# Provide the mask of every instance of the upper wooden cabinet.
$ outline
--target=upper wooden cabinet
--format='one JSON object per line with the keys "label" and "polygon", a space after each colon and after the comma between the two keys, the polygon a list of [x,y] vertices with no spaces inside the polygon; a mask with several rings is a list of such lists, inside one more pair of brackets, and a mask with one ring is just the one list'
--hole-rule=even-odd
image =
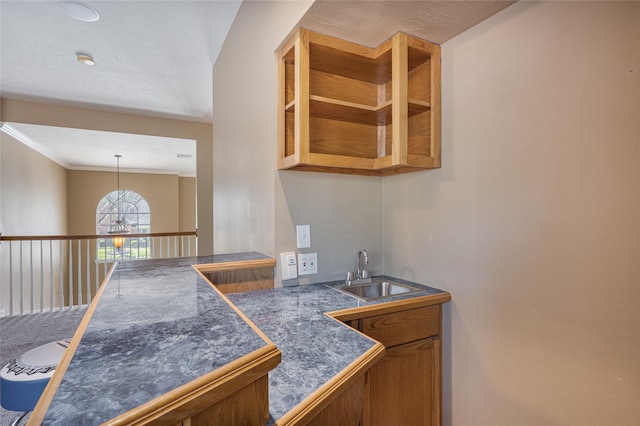
{"label": "upper wooden cabinet", "polygon": [[292,37],[283,43],[277,52],[279,65],[279,104],[278,108],[279,156],[279,169],[288,169],[374,175],[387,175],[440,167],[440,46],[399,32],[376,48],[371,48],[300,28]]}

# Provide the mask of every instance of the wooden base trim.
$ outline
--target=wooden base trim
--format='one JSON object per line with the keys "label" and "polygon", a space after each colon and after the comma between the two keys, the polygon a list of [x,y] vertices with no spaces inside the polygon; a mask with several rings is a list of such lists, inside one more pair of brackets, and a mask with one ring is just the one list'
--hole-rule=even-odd
{"label": "wooden base trim", "polygon": [[295,158],[295,155],[289,155],[289,156],[282,158],[280,158],[279,163],[279,169],[288,169],[294,167],[295,167],[299,160]]}
{"label": "wooden base trim", "polygon": [[[380,167],[375,166],[371,167],[361,167],[342,165],[340,167],[332,166],[315,165],[301,164],[297,163],[290,166],[278,168],[282,170],[314,172],[326,173],[349,174],[371,176],[388,176],[408,173],[436,168],[440,168],[440,162],[429,158],[428,163],[434,165],[426,167],[407,165],[396,165]],[[379,159],[371,159],[375,162]],[[384,164],[388,161],[383,159]]]}

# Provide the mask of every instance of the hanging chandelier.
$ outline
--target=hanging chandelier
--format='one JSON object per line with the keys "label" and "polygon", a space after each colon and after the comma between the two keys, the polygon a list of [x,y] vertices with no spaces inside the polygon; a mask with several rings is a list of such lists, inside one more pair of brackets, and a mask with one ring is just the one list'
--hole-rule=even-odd
{"label": "hanging chandelier", "polygon": [[119,161],[122,155],[115,155],[117,162],[117,213],[116,220],[112,222],[108,230],[108,234],[113,234],[112,241],[115,248],[119,249],[123,246],[125,241],[125,237],[120,235],[129,233],[129,228],[122,213],[121,208],[123,200],[121,197],[119,173]]}

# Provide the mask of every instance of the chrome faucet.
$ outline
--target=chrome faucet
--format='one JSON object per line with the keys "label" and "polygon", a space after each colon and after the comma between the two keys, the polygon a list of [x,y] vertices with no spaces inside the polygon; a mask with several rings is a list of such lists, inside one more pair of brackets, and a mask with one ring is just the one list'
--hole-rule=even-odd
{"label": "chrome faucet", "polygon": [[361,260],[364,259],[364,265],[368,265],[368,256],[366,250],[361,250],[360,252],[359,250],[356,260],[356,278],[359,279],[368,278],[368,270],[363,268],[361,265]]}
{"label": "chrome faucet", "polygon": [[356,272],[347,272],[347,277],[345,281],[347,285],[365,283],[371,282],[371,280],[368,269],[362,265],[368,265],[369,261],[367,252],[363,249],[358,252],[356,260]]}

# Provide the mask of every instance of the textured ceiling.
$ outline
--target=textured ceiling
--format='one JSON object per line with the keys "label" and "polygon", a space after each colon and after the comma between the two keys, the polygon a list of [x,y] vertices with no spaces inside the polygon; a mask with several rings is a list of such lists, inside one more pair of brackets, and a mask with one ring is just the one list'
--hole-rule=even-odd
{"label": "textured ceiling", "polygon": [[376,46],[399,31],[428,40],[437,44],[442,44],[512,4],[516,1],[398,1],[394,0],[378,1],[349,1],[317,0],[310,8],[301,21],[299,26],[372,47]]}
{"label": "textured ceiling", "polygon": [[[101,14],[97,22],[84,22],[73,19],[64,14],[56,1],[2,1],[0,3],[0,85],[4,97],[23,98],[42,98],[69,104],[99,106],[106,109],[137,111],[158,116],[169,116],[201,121],[212,121],[212,69],[241,1],[85,1]],[[95,58],[95,66],[86,66],[76,61],[76,52],[88,53]]]}
{"label": "textured ceiling", "polygon": [[[23,1],[0,0],[0,87],[2,96],[16,99],[39,100],[69,105],[207,122],[212,121],[212,69],[228,31],[241,4],[241,0],[98,1],[81,0],[101,13],[97,22],[77,21],[64,14],[56,1]],[[373,47],[400,31],[441,44],[461,33],[510,5],[513,1],[377,1],[317,0],[300,21],[300,26]],[[12,128],[25,135],[28,143],[65,167],[94,169],[106,166],[95,159],[112,159],[116,140],[126,168],[153,171],[162,170],[190,175],[192,171],[183,168],[184,162],[175,163],[175,154],[191,149],[188,140],[182,147],[179,140],[154,140],[154,155],[148,155],[149,150],[139,149],[142,139],[149,143],[151,139],[119,134],[102,134],[71,129],[47,129],[42,127],[12,124]],[[77,51],[94,55],[95,66],[87,66],[76,62]],[[74,144],[80,141],[92,153],[80,157]]]}

